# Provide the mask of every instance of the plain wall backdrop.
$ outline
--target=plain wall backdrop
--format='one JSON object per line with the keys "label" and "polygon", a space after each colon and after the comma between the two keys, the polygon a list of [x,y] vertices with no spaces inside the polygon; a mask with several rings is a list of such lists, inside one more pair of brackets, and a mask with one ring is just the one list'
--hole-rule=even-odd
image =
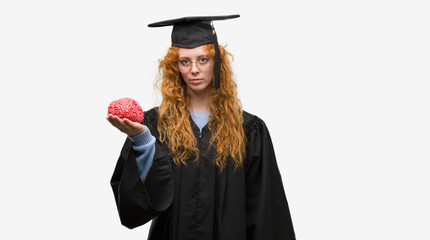
{"label": "plain wall backdrop", "polygon": [[425,0],[303,1],[122,1],[102,0],[48,1],[9,0],[0,2],[0,133],[1,145],[0,178],[1,188],[0,207],[1,239],[146,239],[149,225],[130,230],[120,225],[109,181],[125,137],[105,120],[109,102],[122,97],[135,98],[146,111],[159,103],[152,86],[157,73],[158,59],[162,58],[170,45],[171,28],[147,28],[148,23],[185,16],[241,14],[241,18],[214,22],[220,44],[228,44],[227,48],[235,57],[233,65],[244,109],[262,118],[269,126],[298,240],[328,239],[333,240],[430,239],[428,228],[430,212],[429,202],[430,118],[430,58],[429,5]]}

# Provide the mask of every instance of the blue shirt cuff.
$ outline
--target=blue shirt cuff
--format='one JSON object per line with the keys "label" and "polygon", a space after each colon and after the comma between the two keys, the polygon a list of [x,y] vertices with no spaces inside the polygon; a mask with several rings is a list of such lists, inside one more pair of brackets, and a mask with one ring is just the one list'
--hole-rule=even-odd
{"label": "blue shirt cuff", "polygon": [[129,137],[135,146],[141,146],[150,143],[152,139],[152,135],[148,127],[145,128],[147,129],[143,132],[135,136]]}

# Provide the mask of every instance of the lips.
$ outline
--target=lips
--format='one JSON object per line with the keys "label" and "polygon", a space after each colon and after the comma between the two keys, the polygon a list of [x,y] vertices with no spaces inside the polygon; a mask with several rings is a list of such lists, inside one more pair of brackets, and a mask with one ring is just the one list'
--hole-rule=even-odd
{"label": "lips", "polygon": [[195,78],[197,79],[192,79],[191,78],[190,83],[194,84],[198,84],[204,81],[202,80],[204,79],[199,79]]}

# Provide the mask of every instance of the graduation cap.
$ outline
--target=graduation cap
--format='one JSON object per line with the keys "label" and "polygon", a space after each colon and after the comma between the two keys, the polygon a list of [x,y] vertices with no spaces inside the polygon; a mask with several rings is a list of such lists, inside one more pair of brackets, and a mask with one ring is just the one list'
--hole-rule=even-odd
{"label": "graduation cap", "polygon": [[223,20],[237,18],[241,15],[225,15],[221,16],[202,16],[186,17],[174,19],[152,23],[147,26],[150,27],[160,27],[169,26],[173,25],[172,36],[171,34],[172,46],[184,48],[194,48],[203,45],[213,43],[215,50],[215,62],[214,66],[215,84],[215,89],[218,89],[220,86],[220,53],[218,45],[217,37],[212,21],[217,20]]}

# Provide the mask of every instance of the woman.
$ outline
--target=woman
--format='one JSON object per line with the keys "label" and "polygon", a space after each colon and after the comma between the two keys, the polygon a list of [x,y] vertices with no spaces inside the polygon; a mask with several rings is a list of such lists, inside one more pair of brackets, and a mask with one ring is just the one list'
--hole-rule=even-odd
{"label": "woman", "polygon": [[164,59],[160,61],[160,77],[158,82],[163,98],[161,105],[146,112],[142,124],[136,123],[110,115],[106,118],[114,126],[128,135],[117,164],[111,181],[121,221],[126,227],[133,228],[152,220],[151,228],[148,239],[233,239],[237,240],[254,239],[295,239],[291,218],[268,129],[261,119],[242,110],[232,75],[229,59],[230,54],[218,44],[212,21],[238,17],[238,15],[211,17],[190,17],[165,21],[148,25],[154,27],[173,25],[172,38],[172,45]]}

